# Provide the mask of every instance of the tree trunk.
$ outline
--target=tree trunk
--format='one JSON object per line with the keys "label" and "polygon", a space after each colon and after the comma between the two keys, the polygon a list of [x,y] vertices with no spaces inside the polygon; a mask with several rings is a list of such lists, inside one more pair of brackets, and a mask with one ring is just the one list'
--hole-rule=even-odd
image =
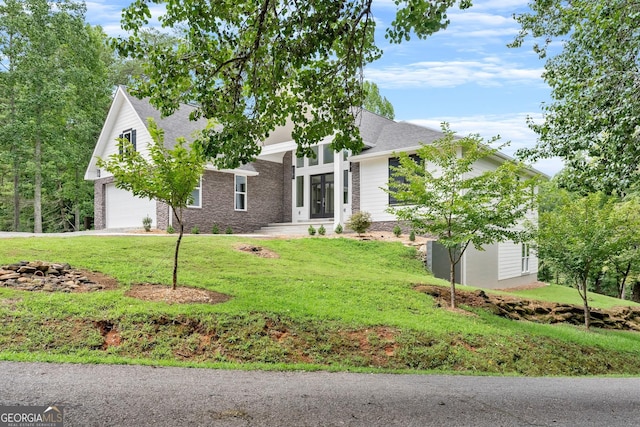
{"label": "tree trunk", "polygon": [[180,229],[178,238],[176,242],[174,258],[173,278],[172,283],[172,289],[175,290],[177,286],[178,265],[178,261],[179,251],[181,240],[183,236],[183,231],[184,227],[181,223],[178,228]]}
{"label": "tree trunk", "polygon": [[456,306],[455,293],[455,263],[451,262],[450,263],[450,281],[451,303],[451,308],[455,308]]}
{"label": "tree trunk", "polygon": [[581,297],[583,301],[583,305],[585,322],[585,327],[588,331],[590,328],[590,309],[588,303],[588,296],[587,283],[586,279],[578,284],[578,290]]}
{"label": "tree trunk", "polygon": [[627,299],[626,298],[626,283],[631,267],[631,262],[628,262],[625,272],[624,272],[621,285],[619,287],[619,293],[618,297],[623,300]]}
{"label": "tree trunk", "polygon": [[13,200],[14,204],[13,221],[13,231],[18,232],[20,228],[20,191],[19,187],[20,175],[20,171],[18,157],[17,153],[14,152],[13,181]]}
{"label": "tree trunk", "polygon": [[43,233],[42,222],[42,194],[41,196],[42,188],[42,144],[40,135],[36,135],[35,141],[34,160],[35,173],[34,186],[34,233]]}
{"label": "tree trunk", "polygon": [[74,213],[75,217],[74,226],[74,231],[80,231],[80,217],[79,194],[79,185],[80,187],[79,178],[79,171],[77,166],[75,169],[75,176],[74,207]]}
{"label": "tree trunk", "polygon": [[631,297],[632,301],[640,303],[640,281],[636,280],[637,281],[634,281],[632,292],[632,296]]}
{"label": "tree trunk", "polygon": [[[13,231],[18,232],[20,227],[20,191],[19,187],[20,177],[20,161],[18,151],[19,144],[14,137],[11,144],[11,149],[13,161]],[[16,119],[16,99],[14,81],[12,77],[9,80],[11,85],[10,100],[11,123],[15,125]],[[9,63],[9,75],[13,77],[14,69],[14,58],[10,56],[8,59]],[[9,34],[9,51],[13,51],[13,34]]]}
{"label": "tree trunk", "polygon": [[183,236],[184,229],[184,225],[182,221],[182,212],[180,212],[180,217],[176,213],[174,209],[173,211],[174,215],[178,223],[179,230],[179,234],[178,238],[176,242],[174,257],[173,279],[172,284],[172,289],[175,290],[177,286],[178,267],[179,251],[181,240]]}

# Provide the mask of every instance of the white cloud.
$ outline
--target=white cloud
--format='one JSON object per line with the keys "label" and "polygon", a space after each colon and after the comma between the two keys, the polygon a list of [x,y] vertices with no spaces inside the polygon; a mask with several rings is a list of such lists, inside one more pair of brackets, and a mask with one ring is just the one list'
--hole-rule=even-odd
{"label": "white cloud", "polygon": [[529,0],[474,0],[471,10],[477,11],[488,10],[497,10],[504,11],[512,13],[517,11],[526,10],[528,9]]}
{"label": "white cloud", "polygon": [[[498,144],[510,141],[510,145],[501,149],[505,154],[513,156],[518,149],[535,147],[537,136],[527,125],[527,117],[531,117],[536,121],[541,121],[541,113],[522,113],[495,115],[453,116],[446,116],[427,119],[412,119],[407,121],[412,123],[431,128],[439,129],[442,122],[447,122],[452,130],[462,137],[471,134],[479,134],[486,142],[498,134],[501,138]],[[557,158],[540,160],[532,165],[536,168],[551,177],[563,167],[562,161]]]}
{"label": "white cloud", "polygon": [[452,14],[452,22],[460,24],[482,27],[493,26],[491,27],[500,26],[510,26],[514,24],[514,20],[510,17],[494,14],[473,12],[472,8],[471,11]]}
{"label": "white cloud", "polygon": [[365,73],[366,78],[376,82],[382,88],[454,87],[466,84],[474,84],[482,86],[501,86],[510,83],[542,84],[541,75],[544,68],[525,68],[517,64],[507,63],[492,55],[478,60],[458,61],[426,61],[411,63],[404,65],[392,65],[379,68],[372,66],[366,68]]}
{"label": "white cloud", "polygon": [[122,6],[107,2],[94,1],[86,2],[87,11],[86,16],[87,21],[93,25],[101,25],[107,35],[113,36],[122,33],[120,26],[120,19],[122,10]]}
{"label": "white cloud", "polygon": [[[120,36],[127,33],[121,29],[121,17],[123,8],[128,6],[129,2],[117,2],[120,4],[114,4],[114,2],[94,0],[86,3],[87,9],[86,18],[89,23],[93,25],[100,25],[108,36]],[[149,7],[152,17],[146,27],[162,30],[158,20],[158,16],[166,12],[166,4],[161,5],[152,5]]]}

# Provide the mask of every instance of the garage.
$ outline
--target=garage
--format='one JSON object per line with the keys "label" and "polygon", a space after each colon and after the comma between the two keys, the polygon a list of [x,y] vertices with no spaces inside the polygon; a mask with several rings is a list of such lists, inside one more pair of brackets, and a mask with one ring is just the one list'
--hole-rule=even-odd
{"label": "garage", "polygon": [[139,198],[134,196],[126,190],[116,188],[115,184],[110,184],[105,187],[106,209],[106,228],[142,228],[142,221],[144,217],[149,216],[152,220],[152,227],[156,227],[156,202],[153,200]]}

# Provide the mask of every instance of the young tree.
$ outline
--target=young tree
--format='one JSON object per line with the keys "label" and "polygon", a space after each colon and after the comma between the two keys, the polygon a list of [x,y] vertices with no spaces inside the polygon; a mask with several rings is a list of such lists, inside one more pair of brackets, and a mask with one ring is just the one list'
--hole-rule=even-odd
{"label": "young tree", "polygon": [[588,302],[588,284],[590,275],[602,269],[609,255],[616,246],[615,229],[615,221],[611,221],[616,199],[606,196],[602,193],[592,193],[583,197],[577,197],[567,193],[563,204],[554,210],[540,213],[540,226],[537,232],[536,242],[539,253],[546,261],[550,262],[574,284],[580,295],[583,302],[586,329],[590,328],[590,308]]}
{"label": "young tree", "polygon": [[[373,0],[299,0],[240,0],[232,2],[204,2],[192,0],[136,0],[123,11],[122,28],[131,35],[117,39],[115,44],[122,55],[146,59],[145,78],[131,92],[142,97],[148,96],[151,103],[165,115],[170,115],[183,102],[196,102],[199,108],[193,116],[218,120],[222,129],[206,131],[200,139],[206,155],[220,167],[234,167],[253,160],[261,148],[254,142],[264,140],[275,128],[290,120],[294,123],[293,138],[298,143],[298,154],[311,155],[311,147],[327,136],[333,136],[333,150],[348,148],[357,153],[363,146],[353,115],[362,104],[361,72],[363,67],[380,56],[381,52],[374,43],[375,23],[372,12]],[[447,10],[457,4],[462,10],[471,6],[471,0],[397,0],[397,16],[385,34],[390,43],[400,43],[413,35],[424,38],[449,25]],[[152,45],[139,36],[151,17],[152,6],[157,3],[166,5],[165,12],[158,17],[160,24],[178,31],[179,41],[173,46]]]}
{"label": "young tree", "polygon": [[[455,268],[471,243],[479,251],[486,245],[509,240],[517,242],[527,239],[524,227],[519,227],[532,207],[535,178],[523,179],[527,173],[522,164],[509,160],[504,160],[497,169],[483,172],[475,169],[477,161],[493,157],[499,149],[488,148],[477,134],[457,139],[446,123],[441,127],[445,136],[429,145],[423,145],[417,150],[418,162],[404,153],[399,153],[400,165],[392,171],[387,190],[399,203],[389,207],[388,211],[396,215],[399,220],[409,221],[414,230],[434,236],[448,250],[450,265],[451,307],[455,307]],[[489,142],[496,142],[496,137]]]}
{"label": "young tree", "polygon": [[179,233],[175,248],[172,284],[174,290],[177,285],[178,261],[180,245],[184,233],[183,210],[192,200],[192,193],[204,171],[205,161],[203,154],[197,146],[185,147],[186,141],[183,137],[177,139],[175,147],[171,149],[166,148],[164,144],[164,131],[158,127],[154,120],[149,119],[148,126],[153,142],[149,147],[149,160],[143,157],[138,151],[134,150],[130,142],[124,139],[119,141],[122,153],[110,156],[108,161],[98,159],[98,166],[113,174],[117,187],[129,191],[139,197],[153,199],[165,203],[170,207],[178,225]]}
{"label": "young tree", "polygon": [[364,99],[362,107],[367,110],[392,120],[394,119],[395,115],[393,106],[389,100],[381,95],[378,87],[374,82],[364,81],[363,84]]}
{"label": "young tree", "polygon": [[588,191],[601,190],[608,194],[615,193],[624,195],[632,184],[640,179],[640,103],[628,101],[639,98],[640,38],[637,33],[638,23],[638,3],[633,1],[587,0],[551,0],[529,2],[530,12],[516,16],[522,30],[511,46],[520,46],[528,37],[541,42],[534,44],[534,50],[544,59],[551,51],[548,44],[559,41],[561,52],[547,59],[543,76],[551,88],[553,101],[543,107],[545,123],[530,125],[538,134],[538,146],[524,152],[531,159],[556,156],[562,157],[570,170],[569,183],[578,184]]}

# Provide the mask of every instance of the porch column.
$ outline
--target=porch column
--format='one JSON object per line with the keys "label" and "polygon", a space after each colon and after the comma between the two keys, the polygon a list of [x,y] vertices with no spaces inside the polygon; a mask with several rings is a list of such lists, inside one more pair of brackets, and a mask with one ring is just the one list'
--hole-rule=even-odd
{"label": "porch column", "polygon": [[343,151],[334,153],[334,221],[333,230],[340,224],[342,224],[344,216],[343,191],[344,184],[343,180],[343,166],[344,162],[343,157]]}

